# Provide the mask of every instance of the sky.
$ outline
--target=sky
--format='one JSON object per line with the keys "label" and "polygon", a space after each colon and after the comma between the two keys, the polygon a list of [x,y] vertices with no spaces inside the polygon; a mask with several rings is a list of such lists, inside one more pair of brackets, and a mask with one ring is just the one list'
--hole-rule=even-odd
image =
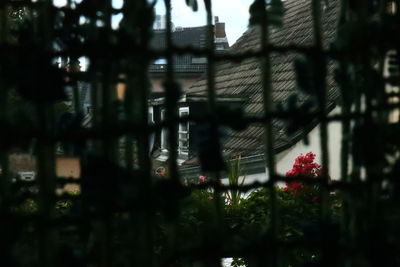
{"label": "sky", "polygon": [[[213,0],[213,15],[218,16],[220,22],[225,22],[226,31],[229,44],[231,45],[246,31],[248,24],[249,14],[248,10],[253,0]],[[199,8],[197,12],[193,12],[190,7],[186,6],[186,0],[172,0],[172,20],[175,26],[189,27],[192,26],[201,26],[206,24],[206,14],[203,2],[203,0],[198,0]],[[156,14],[162,15],[165,14],[164,1],[158,0],[156,7]],[[113,5],[115,8],[119,8],[123,5],[123,0],[113,0]],[[66,4],[67,0],[52,0],[56,6],[62,6]],[[113,26],[116,28],[122,16],[116,16],[113,20]],[[75,2],[79,2],[82,0],[75,0]]]}
{"label": "sky", "polygon": [[[213,0],[213,15],[218,16],[220,22],[225,22],[226,31],[229,43],[231,45],[244,33],[248,26],[249,14],[248,10],[253,0]],[[206,24],[206,14],[203,2],[202,0],[198,0],[199,5],[199,9],[197,12],[193,12],[190,7],[187,6],[185,0],[172,0],[172,19],[175,26],[181,26],[185,27],[192,26],[201,26]],[[158,1],[156,8],[156,14],[165,14],[165,9],[162,1]]]}

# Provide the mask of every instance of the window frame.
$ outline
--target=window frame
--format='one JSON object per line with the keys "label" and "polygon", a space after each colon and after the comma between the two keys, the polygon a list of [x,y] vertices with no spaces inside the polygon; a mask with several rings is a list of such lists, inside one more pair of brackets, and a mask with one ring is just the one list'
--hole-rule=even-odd
{"label": "window frame", "polygon": [[[188,155],[189,153],[189,137],[190,139],[189,132],[190,128],[189,123],[188,121],[186,122],[179,123],[178,128],[178,154],[183,155]],[[179,107],[179,117],[181,117],[185,114],[187,117],[189,114],[189,107],[187,106],[183,107]],[[184,147],[183,148],[182,142],[185,142],[185,140],[187,145]],[[185,139],[181,138],[181,135],[186,135],[186,137]],[[184,127],[184,125],[186,125],[185,129],[183,129]]]}
{"label": "window frame", "polygon": [[[188,120],[187,122],[179,123],[178,126],[177,130],[178,138],[178,145],[177,147],[178,155],[187,157],[189,154],[189,138],[190,138],[189,134],[190,128]],[[168,153],[168,130],[164,128],[161,129],[160,146],[161,152],[166,153]],[[189,109],[188,105],[183,107],[179,107],[178,113],[179,117],[185,116],[189,115]],[[165,118],[165,112],[166,112],[165,108],[161,108],[163,109],[160,109],[160,118],[162,122]],[[183,142],[186,142],[187,146],[183,146]],[[185,138],[181,138],[182,135],[185,135]]]}
{"label": "window frame", "polygon": [[[163,127],[162,126],[161,133],[160,148],[162,152],[168,152],[167,129],[166,129]],[[164,121],[166,114],[165,115],[166,110],[165,108],[161,108],[160,111],[160,120],[163,121]]]}

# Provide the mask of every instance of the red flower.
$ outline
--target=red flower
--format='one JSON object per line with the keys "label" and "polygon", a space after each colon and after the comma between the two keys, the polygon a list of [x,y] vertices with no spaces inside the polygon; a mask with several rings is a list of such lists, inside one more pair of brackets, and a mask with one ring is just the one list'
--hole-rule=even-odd
{"label": "red flower", "polygon": [[199,182],[202,183],[206,183],[208,180],[206,176],[202,175],[200,175],[199,178]]}
{"label": "red flower", "polygon": [[[316,155],[310,152],[305,155],[301,154],[295,160],[295,162],[291,170],[286,173],[286,177],[306,177],[313,178],[317,177],[321,174],[321,170],[322,170],[320,165],[314,162]],[[307,187],[305,185],[299,182],[295,182],[291,183],[287,182],[284,190],[292,193],[297,194]]]}
{"label": "red flower", "polygon": [[314,196],[312,199],[313,202],[320,202],[320,198],[318,196]]}

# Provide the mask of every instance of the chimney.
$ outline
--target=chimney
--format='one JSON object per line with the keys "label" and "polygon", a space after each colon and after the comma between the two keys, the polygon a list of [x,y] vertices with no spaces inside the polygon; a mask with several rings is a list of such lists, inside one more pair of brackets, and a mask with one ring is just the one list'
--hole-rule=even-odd
{"label": "chimney", "polygon": [[214,17],[215,21],[215,47],[217,51],[225,50],[229,48],[229,44],[227,38],[225,30],[225,23],[223,22],[219,22],[219,20],[218,16],[216,16]]}
{"label": "chimney", "polygon": [[216,22],[215,25],[215,38],[226,38],[225,25],[225,23],[220,22]]}

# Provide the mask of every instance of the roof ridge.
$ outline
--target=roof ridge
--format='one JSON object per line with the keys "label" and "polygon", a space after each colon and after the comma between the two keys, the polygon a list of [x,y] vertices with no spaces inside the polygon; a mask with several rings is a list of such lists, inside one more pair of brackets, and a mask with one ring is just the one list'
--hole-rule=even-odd
{"label": "roof ridge", "polygon": [[[175,26],[175,30],[177,28],[184,30],[198,29],[202,29],[207,27],[207,25],[202,25],[204,26]],[[154,32],[159,32],[163,33],[166,32],[166,29],[153,29]],[[180,31],[173,30],[172,32],[171,30],[171,33],[178,32]]]}

